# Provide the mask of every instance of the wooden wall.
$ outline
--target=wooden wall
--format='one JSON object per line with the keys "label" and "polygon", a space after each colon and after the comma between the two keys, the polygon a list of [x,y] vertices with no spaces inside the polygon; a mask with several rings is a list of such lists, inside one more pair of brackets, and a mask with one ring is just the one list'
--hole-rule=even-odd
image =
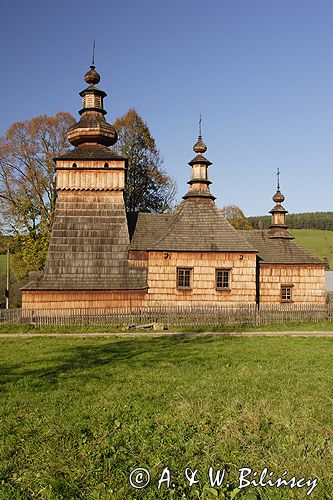
{"label": "wooden wall", "polygon": [[[256,299],[256,253],[250,253],[186,252],[159,252],[149,252],[148,273],[148,298],[147,303],[151,305],[170,305],[174,304],[183,305],[190,304],[239,303],[254,303]],[[218,291],[215,287],[215,268],[231,268],[231,291]],[[177,267],[192,268],[192,290],[178,290],[176,285]]]}
{"label": "wooden wall", "polygon": [[44,291],[23,291],[22,296],[22,308],[26,310],[33,310],[44,309],[48,310],[61,309],[70,309],[74,310],[87,309],[98,309],[139,307],[144,303],[145,290],[113,291],[102,290],[70,291]]}
{"label": "wooden wall", "polygon": [[324,280],[325,265],[300,265],[260,264],[260,303],[281,303],[281,285],[293,285],[292,290],[292,299],[294,303],[324,303],[326,300],[326,294]]}

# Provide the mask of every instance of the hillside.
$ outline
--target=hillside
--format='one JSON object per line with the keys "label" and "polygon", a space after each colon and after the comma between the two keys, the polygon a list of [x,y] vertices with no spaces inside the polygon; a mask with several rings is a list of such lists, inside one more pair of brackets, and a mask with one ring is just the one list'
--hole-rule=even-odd
{"label": "hillside", "polygon": [[[333,231],[333,212],[307,212],[309,213],[287,214],[286,219],[288,225],[290,229],[307,229],[324,230]],[[255,216],[247,218],[250,223],[254,229],[267,229],[271,222],[271,216],[267,215],[263,216]]]}
{"label": "hillside", "polygon": [[296,243],[302,246],[311,253],[321,259],[327,256],[330,265],[330,269],[333,270],[333,231],[324,230],[308,229],[290,229],[289,231],[295,238]]}

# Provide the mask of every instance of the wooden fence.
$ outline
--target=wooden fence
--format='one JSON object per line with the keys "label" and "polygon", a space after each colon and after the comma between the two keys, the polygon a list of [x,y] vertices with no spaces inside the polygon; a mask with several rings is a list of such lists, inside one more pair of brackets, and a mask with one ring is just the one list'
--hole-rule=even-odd
{"label": "wooden fence", "polygon": [[333,303],[319,305],[293,304],[269,305],[258,308],[255,304],[210,306],[183,306],[173,307],[161,306],[129,309],[121,308],[113,308],[95,311],[78,309],[79,310],[43,310],[29,311],[18,309],[0,310],[0,324],[30,324],[34,326],[46,325],[51,326],[81,325],[102,326],[119,326],[142,325],[149,323],[160,323],[168,327],[185,326],[195,327],[204,326],[214,326],[250,324],[256,325],[265,324],[280,324],[286,322],[301,322],[312,321],[317,322],[325,320],[333,321]]}

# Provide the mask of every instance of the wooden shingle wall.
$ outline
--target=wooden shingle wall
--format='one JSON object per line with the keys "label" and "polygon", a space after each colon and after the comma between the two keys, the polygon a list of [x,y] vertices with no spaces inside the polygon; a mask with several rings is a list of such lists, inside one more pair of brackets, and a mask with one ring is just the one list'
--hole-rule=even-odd
{"label": "wooden shingle wall", "polygon": [[326,300],[326,293],[324,285],[324,273],[325,269],[324,265],[292,265],[270,264],[260,264],[260,304],[280,303],[281,299],[281,285],[292,285],[292,301],[295,303],[324,303]]}
{"label": "wooden shingle wall", "polygon": [[[252,253],[194,252],[159,252],[149,252],[148,275],[148,296],[147,305],[197,304],[232,303],[255,303],[256,297],[256,254]],[[215,269],[231,269],[231,290],[216,291],[215,274]],[[192,268],[191,290],[178,290],[176,284],[177,268]]]}

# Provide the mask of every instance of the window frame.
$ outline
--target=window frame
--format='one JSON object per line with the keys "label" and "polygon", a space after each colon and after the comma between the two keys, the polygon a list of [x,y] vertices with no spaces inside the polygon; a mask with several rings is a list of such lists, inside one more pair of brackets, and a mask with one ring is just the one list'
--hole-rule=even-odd
{"label": "window frame", "polygon": [[[280,287],[280,299],[281,303],[293,303],[293,291],[294,285],[292,284],[281,284]],[[290,298],[283,298],[283,291],[288,289],[289,291],[290,289]]]}
{"label": "window frame", "polygon": [[[192,290],[193,269],[192,267],[191,267],[177,267],[176,272],[176,286],[177,290]],[[183,285],[179,285],[180,277],[180,271],[189,271],[189,283],[188,287],[187,285],[181,286]],[[184,277],[184,283],[185,281],[185,275]]]}
{"label": "window frame", "polygon": [[[215,287],[216,291],[222,292],[225,291],[231,291],[231,274],[232,268],[220,268],[220,267],[215,269]],[[227,272],[228,274],[228,286],[218,286],[218,273],[220,272]],[[222,284],[223,282],[223,275],[222,277]]]}

